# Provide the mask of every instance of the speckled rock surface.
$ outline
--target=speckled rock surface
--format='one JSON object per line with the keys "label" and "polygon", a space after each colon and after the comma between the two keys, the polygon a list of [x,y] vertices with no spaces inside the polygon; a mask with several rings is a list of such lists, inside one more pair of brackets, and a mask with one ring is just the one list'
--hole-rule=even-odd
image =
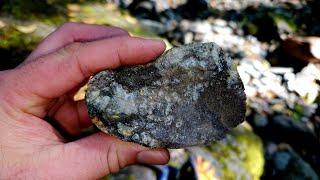
{"label": "speckled rock surface", "polygon": [[89,114],[96,126],[104,132],[118,137],[123,140],[137,143],[151,147],[179,148],[183,147],[207,144],[212,141],[222,139],[229,130],[244,121],[246,98],[243,85],[237,72],[235,63],[214,43],[193,43],[188,45],[171,49],[153,62],[149,64],[103,71],[95,75],[89,82],[86,98]]}

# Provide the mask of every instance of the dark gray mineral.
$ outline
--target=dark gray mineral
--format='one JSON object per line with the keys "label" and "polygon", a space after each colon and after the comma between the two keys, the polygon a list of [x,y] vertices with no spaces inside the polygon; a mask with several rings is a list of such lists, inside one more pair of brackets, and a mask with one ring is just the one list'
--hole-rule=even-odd
{"label": "dark gray mineral", "polygon": [[243,85],[237,72],[235,63],[214,43],[195,43],[171,49],[153,62],[148,64],[103,71],[95,75],[89,82],[86,98],[89,114],[96,126],[104,132],[118,137],[123,140],[137,143],[151,147],[179,148],[206,144],[213,141],[222,139],[229,130],[242,122],[245,115],[245,102],[246,98]]}

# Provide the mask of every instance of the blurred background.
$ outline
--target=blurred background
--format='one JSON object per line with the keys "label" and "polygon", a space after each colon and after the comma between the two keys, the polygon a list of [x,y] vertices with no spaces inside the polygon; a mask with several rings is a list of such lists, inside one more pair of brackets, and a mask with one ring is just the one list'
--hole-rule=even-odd
{"label": "blurred background", "polygon": [[[170,151],[172,159],[168,165],[162,166],[131,166],[114,175],[110,175],[105,179],[158,179],[162,180],[171,179],[319,179],[320,173],[320,109],[319,105],[320,75],[320,0],[314,0],[131,0],[43,0],[39,1],[27,0],[8,0],[0,2],[0,70],[10,69],[22,62],[40,40],[64,22],[77,22],[118,26],[125,29],[135,36],[152,37],[162,37],[170,47],[196,42],[214,42],[221,46],[234,60],[238,61],[238,70],[244,84],[247,97],[247,107],[246,122],[235,129],[223,140],[204,147],[195,147]],[[83,98],[83,91],[76,98]]]}

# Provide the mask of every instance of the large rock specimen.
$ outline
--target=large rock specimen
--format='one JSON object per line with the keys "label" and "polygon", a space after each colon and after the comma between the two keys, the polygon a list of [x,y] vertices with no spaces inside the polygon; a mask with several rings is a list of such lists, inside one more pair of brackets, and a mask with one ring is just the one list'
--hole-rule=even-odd
{"label": "large rock specimen", "polygon": [[215,43],[194,43],[171,49],[153,62],[148,64],[103,71],[95,75],[89,82],[86,98],[89,114],[96,126],[104,132],[118,137],[123,140],[137,143],[154,148],[158,147],[175,148],[207,144],[212,141],[222,139],[229,130],[242,122],[245,115],[245,99],[244,88],[236,69],[236,65]]}

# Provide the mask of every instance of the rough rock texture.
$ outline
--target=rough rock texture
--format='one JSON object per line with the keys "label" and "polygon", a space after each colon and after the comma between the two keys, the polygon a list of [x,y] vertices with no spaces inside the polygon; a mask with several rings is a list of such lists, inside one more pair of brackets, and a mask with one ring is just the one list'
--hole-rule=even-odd
{"label": "rough rock texture", "polygon": [[195,43],[171,49],[153,62],[149,64],[103,71],[95,75],[89,82],[86,98],[89,114],[96,126],[104,132],[114,135],[126,141],[134,142],[151,147],[179,148],[183,147],[206,144],[212,141],[222,139],[228,130],[236,126],[244,120],[246,98],[243,85],[237,72],[235,63],[214,43]]}

